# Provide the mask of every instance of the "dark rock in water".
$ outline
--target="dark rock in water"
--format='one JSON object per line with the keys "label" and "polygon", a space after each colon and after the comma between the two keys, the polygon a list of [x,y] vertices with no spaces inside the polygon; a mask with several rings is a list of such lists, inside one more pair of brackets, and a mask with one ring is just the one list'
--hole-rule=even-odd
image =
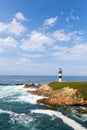
{"label": "dark rock in water", "polygon": [[41,84],[34,85],[36,84],[33,83],[27,83],[29,84],[25,84],[24,88],[34,87],[37,88],[41,86]]}
{"label": "dark rock in water", "polygon": [[17,86],[20,85],[25,85],[23,83],[14,84]]}
{"label": "dark rock in water", "polygon": [[27,83],[29,84],[25,84],[24,88],[35,87],[35,84],[33,83]]}
{"label": "dark rock in water", "polygon": [[29,90],[26,92],[29,93],[33,95],[37,95],[37,91],[33,91]]}
{"label": "dark rock in water", "polygon": [[81,114],[87,114],[87,109],[83,110],[79,110],[78,113]]}
{"label": "dark rock in water", "polygon": [[42,84],[38,84],[34,86],[37,88],[39,88],[41,85]]}

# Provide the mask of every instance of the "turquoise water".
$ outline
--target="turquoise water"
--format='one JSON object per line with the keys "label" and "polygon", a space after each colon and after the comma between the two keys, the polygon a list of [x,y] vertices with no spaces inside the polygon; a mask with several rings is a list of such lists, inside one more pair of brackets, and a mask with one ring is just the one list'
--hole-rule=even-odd
{"label": "turquoise water", "polygon": [[[39,83],[44,84],[42,83],[47,83],[53,81],[55,81],[59,78],[56,76],[0,76],[0,130],[87,130],[87,115],[82,115],[77,113],[77,111],[80,107],[51,107],[46,106],[42,105],[39,105],[36,103],[37,99],[40,99],[44,97],[28,94],[26,91],[29,89],[24,88],[24,85],[20,85],[16,86],[15,84],[22,84],[30,82]],[[73,76],[65,76],[64,75],[63,80],[70,81],[87,81],[87,77],[85,76],[80,77],[82,76],[77,77]],[[85,109],[85,107],[81,107],[82,110],[83,109]]]}

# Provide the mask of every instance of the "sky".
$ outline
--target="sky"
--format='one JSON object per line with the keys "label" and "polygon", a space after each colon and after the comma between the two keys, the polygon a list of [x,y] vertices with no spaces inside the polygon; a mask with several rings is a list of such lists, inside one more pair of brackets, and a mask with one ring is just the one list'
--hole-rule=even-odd
{"label": "sky", "polygon": [[87,75],[87,0],[1,0],[0,3],[0,75],[58,75],[58,69],[61,67],[63,71],[63,75]]}

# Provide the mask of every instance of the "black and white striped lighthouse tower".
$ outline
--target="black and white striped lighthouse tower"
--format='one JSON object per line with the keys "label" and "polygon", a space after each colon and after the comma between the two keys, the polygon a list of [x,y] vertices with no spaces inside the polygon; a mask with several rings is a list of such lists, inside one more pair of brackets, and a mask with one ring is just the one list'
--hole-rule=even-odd
{"label": "black and white striped lighthouse tower", "polygon": [[59,82],[63,81],[62,80],[62,69],[60,67],[58,72],[59,76]]}

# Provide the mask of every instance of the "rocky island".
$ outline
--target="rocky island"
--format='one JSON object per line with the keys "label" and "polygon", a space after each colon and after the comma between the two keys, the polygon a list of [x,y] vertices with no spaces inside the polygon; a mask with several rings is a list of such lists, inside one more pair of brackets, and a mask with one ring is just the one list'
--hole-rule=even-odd
{"label": "rocky island", "polygon": [[[50,83],[42,85],[37,85],[36,87],[38,88],[34,91],[29,91],[29,90],[26,92],[33,94],[35,94],[41,96],[45,96],[45,98],[37,100],[37,103],[42,104],[53,106],[77,106],[75,105],[82,106],[87,106],[87,82],[54,82]],[[25,88],[28,87],[26,88],[30,87],[34,87],[36,86],[32,83],[31,85],[27,84],[26,83]]]}

